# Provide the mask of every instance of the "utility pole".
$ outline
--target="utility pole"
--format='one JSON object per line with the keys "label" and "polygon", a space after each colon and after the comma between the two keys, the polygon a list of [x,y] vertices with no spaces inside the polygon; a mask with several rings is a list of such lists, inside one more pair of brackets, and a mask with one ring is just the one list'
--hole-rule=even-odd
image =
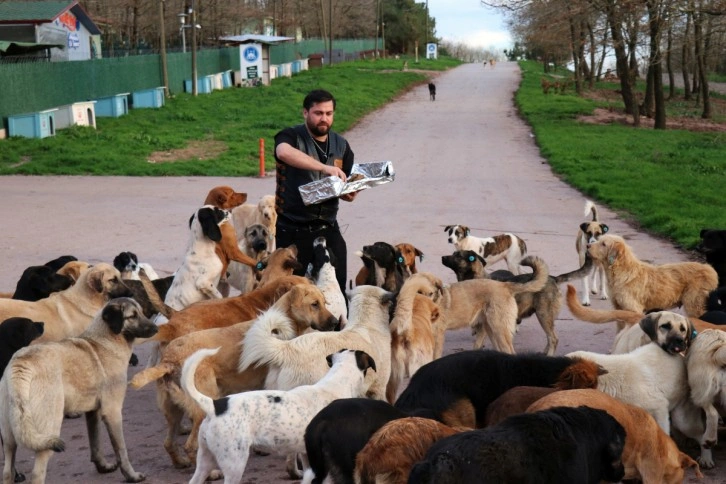
{"label": "utility pole", "polygon": [[332,0],[329,0],[329,65],[333,66],[332,65],[332,61],[333,39],[333,7]]}
{"label": "utility pole", "polygon": [[380,9],[380,0],[376,0],[376,22],[375,34],[376,38],[375,49],[375,58],[378,59],[379,57],[379,43]]}
{"label": "utility pole", "polygon": [[191,21],[191,28],[192,34],[191,43],[192,53],[191,57],[192,75],[192,96],[198,96],[197,69],[197,38],[196,27],[197,23],[196,18],[196,12],[194,2],[194,0],[192,0],[191,5],[190,11]]}
{"label": "utility pole", "polygon": [[167,63],[166,43],[165,34],[165,20],[164,16],[165,12],[165,0],[161,0],[159,3],[160,27],[160,54],[162,66],[162,73],[165,97],[168,97],[169,93],[169,87]]}

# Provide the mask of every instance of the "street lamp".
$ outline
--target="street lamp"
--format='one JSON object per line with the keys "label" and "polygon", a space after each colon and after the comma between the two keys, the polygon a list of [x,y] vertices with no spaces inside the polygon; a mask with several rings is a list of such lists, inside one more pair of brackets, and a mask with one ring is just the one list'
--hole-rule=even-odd
{"label": "street lamp", "polygon": [[178,15],[180,22],[180,33],[182,37],[182,41],[183,53],[186,53],[186,40],[185,36],[186,20],[187,14],[185,13],[180,13]]}

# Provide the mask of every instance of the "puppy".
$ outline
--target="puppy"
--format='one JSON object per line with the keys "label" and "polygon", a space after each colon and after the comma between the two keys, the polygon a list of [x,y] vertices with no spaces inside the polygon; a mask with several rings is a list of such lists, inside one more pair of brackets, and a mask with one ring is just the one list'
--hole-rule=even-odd
{"label": "puppy", "polygon": [[566,388],[594,388],[603,370],[596,364],[579,358],[533,354],[512,355],[490,350],[472,350],[447,355],[422,366],[414,375],[396,402],[395,407],[411,415],[433,418],[450,426],[477,428],[484,426],[486,410],[489,404],[510,388],[521,385]]}
{"label": "puppy", "polygon": [[340,328],[344,327],[347,321],[347,301],[338,284],[335,271],[335,255],[326,247],[326,238],[321,236],[315,239],[313,243],[313,260],[308,265],[306,276],[313,281],[325,296],[325,304],[328,309],[340,322]]}
{"label": "puppy", "polygon": [[46,298],[51,294],[69,288],[75,281],[67,276],[59,274],[49,266],[42,265],[40,266],[31,266],[25,269],[17,283],[11,299],[27,301],[37,301]]}
{"label": "puppy", "polygon": [[[143,315],[138,304],[128,297],[110,300],[96,315],[87,330],[78,337],[68,338],[62,341],[28,346],[18,351],[8,365],[5,376],[0,382],[0,427],[5,455],[3,482],[9,483],[13,481],[15,456],[18,443],[36,452],[31,482],[45,482],[47,465],[52,453],[64,451],[66,445],[59,435],[64,413],[86,413],[92,461],[100,473],[112,472],[119,466],[127,482],[140,482],[146,476],[135,471],[129,461],[123,434],[122,408],[126,390],[127,369],[134,339],[151,337],[157,330],[156,326]],[[99,446],[99,428],[102,421],[106,425],[118,463],[108,464]],[[44,397],[38,398],[38,391]]]}
{"label": "puppy", "polygon": [[458,433],[440,440],[433,444],[426,454],[425,459],[413,466],[408,482],[446,484],[478,482],[557,482],[597,484],[602,481],[619,482],[625,473],[621,459],[626,432],[621,425],[605,411],[582,406],[577,408],[561,407],[534,413],[512,416],[495,426],[484,429]]}
{"label": "puppy", "polygon": [[399,249],[385,242],[380,241],[370,245],[364,246],[362,251],[356,251],[356,255],[360,257],[366,270],[366,278],[359,284],[356,278],[356,285],[370,285],[381,287],[386,290],[393,293],[398,293],[406,277],[407,272],[404,267],[404,259]]}
{"label": "puppy", "polygon": [[436,93],[436,86],[433,82],[429,82],[428,84],[428,88],[430,96],[430,100],[433,101],[435,101]]}
{"label": "puppy", "polygon": [[[699,333],[693,342],[687,356],[688,381],[691,392],[691,399],[695,405],[703,409],[706,415],[706,429],[700,440],[701,447],[711,448],[717,443],[719,414],[717,407],[722,408],[726,407],[726,332],[718,330],[709,329]],[[715,466],[713,460],[707,458],[700,461],[701,465],[707,468]]]}
{"label": "puppy", "polygon": [[217,350],[199,350],[185,362],[182,372],[182,387],[199,405],[207,415],[201,426],[196,468],[190,484],[202,484],[213,470],[218,466],[224,474],[226,482],[241,482],[251,448],[284,454],[301,453],[305,451],[304,434],[306,426],[318,412],[334,400],[361,396],[365,391],[364,378],[368,369],[376,370],[375,361],[363,351],[342,350],[326,357],[330,369],[323,378],[313,385],[300,386],[288,391],[277,391],[265,390],[241,393],[213,400],[197,391],[194,382],[194,373],[200,360],[209,355],[215,354]]}
{"label": "puppy", "polygon": [[684,470],[693,466],[698,477],[702,478],[697,461],[680,451],[674,442],[657,424],[651,415],[639,407],[622,402],[600,391],[591,389],[559,391],[538,400],[527,409],[529,413],[557,407],[578,407],[585,406],[606,411],[620,423],[626,432],[622,458],[624,469],[624,479],[641,481],[645,484],[681,484],[684,480]]}
{"label": "puppy", "polygon": [[129,251],[125,251],[118,254],[113,260],[113,264],[119,271],[123,279],[139,280],[139,270],[143,268],[150,280],[155,280],[159,278],[158,274],[154,270],[150,264],[143,262],[139,264],[137,255],[134,253]]}
{"label": "puppy", "polygon": [[242,192],[236,192],[231,186],[218,186],[213,188],[209,191],[203,205],[211,205],[223,209],[230,210],[245,203],[247,199],[247,194]]}
{"label": "puppy", "polygon": [[[580,266],[584,264],[587,252],[587,246],[597,241],[599,237],[609,231],[609,227],[605,224],[600,222],[597,209],[593,202],[586,200],[584,215],[592,214],[592,221],[580,224],[576,239],[576,249],[578,254]],[[591,274],[583,277],[583,285],[582,304],[587,306],[590,305],[590,278],[592,278],[592,294],[597,294],[599,289],[601,299],[605,300],[608,298],[607,289],[607,282],[603,266],[599,264],[595,264]]]}
{"label": "puppy", "polygon": [[[542,289],[536,292],[528,292],[516,294],[515,299],[518,309],[517,324],[520,324],[523,319],[535,314],[547,337],[546,354],[551,355],[555,353],[558,343],[558,338],[555,331],[555,322],[561,306],[561,296],[559,284],[585,276],[591,270],[592,262],[591,258],[586,258],[582,266],[574,271],[556,276],[549,276],[545,285]],[[515,276],[510,271],[499,270],[489,274],[485,271],[486,261],[479,255],[473,251],[456,251],[450,255],[442,256],[442,264],[454,271],[458,281],[483,278],[501,281],[521,282],[526,283],[533,278],[533,274],[522,274]]]}
{"label": "puppy", "polygon": [[[239,245],[240,250],[247,255],[258,262],[269,254],[270,243],[269,232],[267,228],[261,224],[254,224],[246,227],[242,232],[243,238]],[[256,277],[256,269],[244,264],[235,261],[231,261],[227,270],[226,282],[243,294],[252,290],[257,282]]]}
{"label": "puppy", "polygon": [[453,244],[457,250],[471,250],[479,254],[486,261],[487,265],[491,265],[501,260],[505,260],[509,271],[516,275],[519,274],[519,265],[522,258],[526,256],[527,248],[524,240],[510,233],[497,235],[485,238],[480,238],[470,235],[470,230],[468,226],[462,225],[449,225],[444,230],[448,235],[448,242]]}
{"label": "puppy", "polygon": [[642,313],[647,311],[667,309],[682,305],[687,316],[696,318],[704,313],[708,294],[718,286],[718,277],[716,272],[710,265],[693,262],[684,262],[665,264],[657,266],[638,260],[622,237],[611,235],[604,235],[588,246],[588,251],[594,262],[604,267],[608,284],[608,291],[615,309],[623,309]]}
{"label": "puppy", "polygon": [[[404,280],[409,276],[418,272],[416,264],[416,258],[417,256],[422,263],[424,257],[424,253],[410,243],[399,243],[394,246],[396,250],[400,251],[401,255],[403,258],[403,268]],[[369,275],[369,270],[364,260],[364,266],[359,271],[355,279],[355,286],[364,285],[368,279]]]}
{"label": "puppy", "polygon": [[700,234],[701,240],[695,249],[705,255],[707,261],[716,271],[718,275],[718,287],[726,286],[726,231],[714,229],[701,229]]}

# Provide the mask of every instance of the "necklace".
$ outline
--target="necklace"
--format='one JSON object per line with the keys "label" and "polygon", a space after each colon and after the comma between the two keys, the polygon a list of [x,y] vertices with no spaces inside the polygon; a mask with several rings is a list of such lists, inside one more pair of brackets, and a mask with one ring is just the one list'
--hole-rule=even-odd
{"label": "necklace", "polygon": [[326,137],[325,147],[324,151],[323,149],[318,143],[316,139],[310,134],[310,137],[316,147],[325,159],[325,163],[327,160],[328,156],[329,140],[330,136]]}

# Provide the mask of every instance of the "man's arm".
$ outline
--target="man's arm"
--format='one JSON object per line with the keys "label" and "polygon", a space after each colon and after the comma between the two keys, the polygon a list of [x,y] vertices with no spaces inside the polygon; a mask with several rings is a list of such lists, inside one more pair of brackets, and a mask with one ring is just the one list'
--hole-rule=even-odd
{"label": "man's arm", "polygon": [[344,171],[334,166],[325,164],[306,154],[289,144],[282,142],[277,145],[275,149],[275,153],[278,159],[291,166],[300,169],[320,172],[328,176],[336,176],[345,181],[348,179]]}

